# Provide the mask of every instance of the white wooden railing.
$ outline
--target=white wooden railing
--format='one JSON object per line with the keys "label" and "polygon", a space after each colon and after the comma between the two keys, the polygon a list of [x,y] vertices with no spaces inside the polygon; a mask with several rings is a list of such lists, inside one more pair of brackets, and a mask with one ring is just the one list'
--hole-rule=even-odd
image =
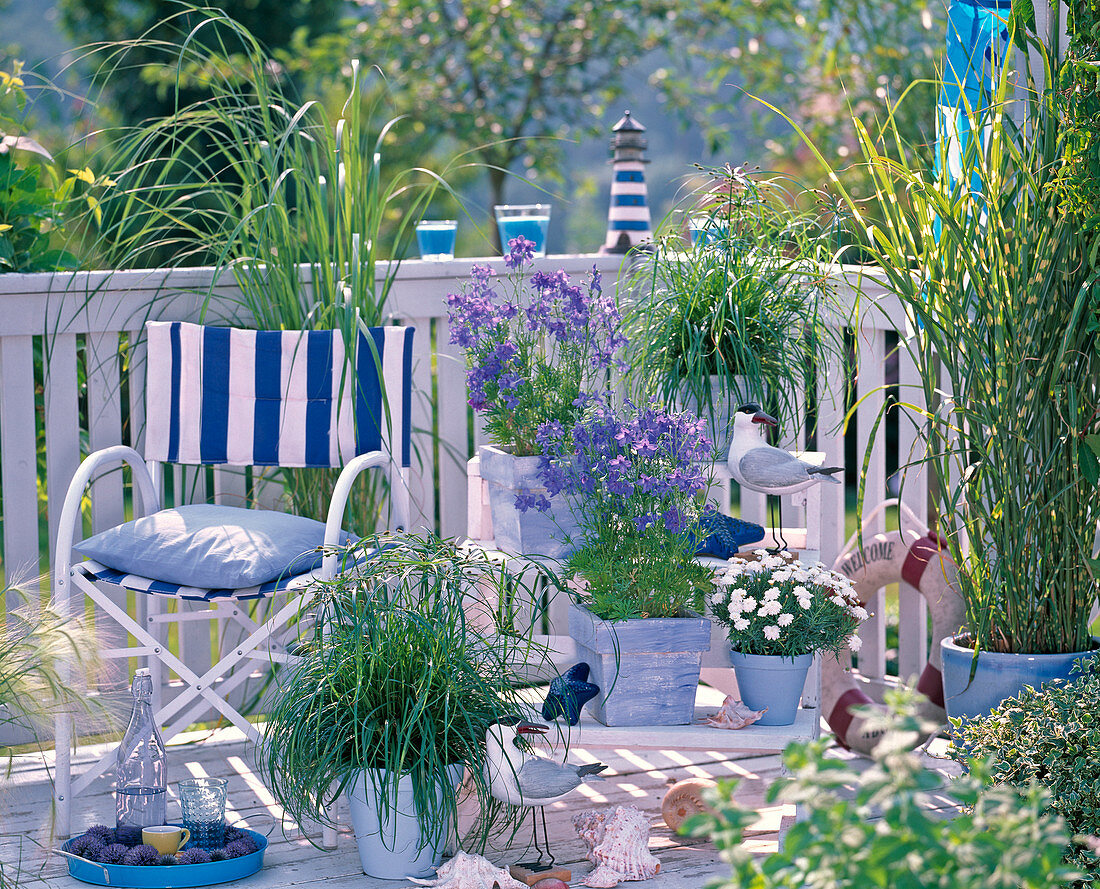
{"label": "white wooden railing", "polygon": [[[144,377],[128,367],[143,368],[141,329],[146,319],[197,320],[213,277],[210,269],[0,276],[0,520],[3,530],[3,573],[9,580],[45,574],[65,490],[81,458],[93,450],[122,442],[141,449]],[[467,276],[472,259],[442,263],[406,262],[400,266],[387,306],[395,319],[416,326],[413,425],[417,451],[412,472],[412,496],[421,522],[445,535],[464,535],[467,517],[466,464],[471,436],[461,353],[450,343],[444,297]],[[834,276],[839,307],[831,323],[844,330],[854,344],[854,396],[860,404],[847,433],[855,438],[858,461],[846,469],[849,482],[859,474],[868,435],[886,395],[888,337],[895,337],[904,318],[897,303],[849,269],[837,269]],[[844,367],[823,366],[819,383],[817,448],[831,465],[845,464],[843,426],[851,374]],[[925,657],[925,614],[915,591],[901,591],[899,656],[901,676],[919,673]],[[117,471],[95,482],[88,529],[93,533],[123,521],[128,498],[127,480]],[[186,499],[231,502],[245,493],[240,474],[201,473],[177,477],[175,491],[186,491]],[[887,461],[885,436],[879,434],[867,471],[867,503],[870,508],[886,496],[888,465],[906,464],[913,441],[912,427],[902,422],[897,449],[904,457]],[[821,556],[830,565],[845,541],[845,500],[840,486],[822,487]],[[883,677],[886,665],[884,600],[881,592],[871,608],[877,619],[869,623],[859,665],[867,676]],[[619,272],[619,257],[561,256],[538,261],[542,268],[561,268],[578,277],[596,264],[609,288]],[[205,318],[214,322],[235,319],[235,284],[224,280],[215,284]],[[184,658],[210,663],[209,636],[180,634]],[[923,518],[925,494],[920,478],[907,481],[904,500]],[[747,496],[740,501],[744,518],[765,520],[763,497]],[[915,371],[903,350],[897,362],[902,386],[916,383]],[[36,349],[47,355],[44,373],[36,373]],[[45,440],[44,465],[37,450],[37,434]],[[44,490],[45,535],[38,528]],[[914,401],[919,390],[906,388],[905,400]],[[142,609],[132,595],[129,608]]]}

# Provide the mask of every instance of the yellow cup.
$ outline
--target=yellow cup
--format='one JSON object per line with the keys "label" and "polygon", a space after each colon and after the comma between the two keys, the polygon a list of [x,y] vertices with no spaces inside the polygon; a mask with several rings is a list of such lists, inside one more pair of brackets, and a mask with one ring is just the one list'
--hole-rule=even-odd
{"label": "yellow cup", "polygon": [[190,833],[187,829],[172,825],[162,825],[142,829],[142,843],[152,846],[162,855],[173,855],[190,840]]}

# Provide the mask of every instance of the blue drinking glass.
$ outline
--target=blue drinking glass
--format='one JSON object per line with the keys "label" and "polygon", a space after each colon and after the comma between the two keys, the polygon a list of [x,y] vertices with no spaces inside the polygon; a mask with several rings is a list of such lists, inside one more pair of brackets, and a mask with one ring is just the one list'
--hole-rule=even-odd
{"label": "blue drinking glass", "polygon": [[418,223],[416,227],[416,234],[421,259],[435,261],[454,260],[457,224],[457,220],[426,220]]}
{"label": "blue drinking glass", "polygon": [[507,254],[509,241],[521,236],[535,244],[533,254],[536,258],[546,256],[546,240],[550,217],[551,207],[547,204],[530,204],[528,205],[496,205],[494,209],[503,252]]}

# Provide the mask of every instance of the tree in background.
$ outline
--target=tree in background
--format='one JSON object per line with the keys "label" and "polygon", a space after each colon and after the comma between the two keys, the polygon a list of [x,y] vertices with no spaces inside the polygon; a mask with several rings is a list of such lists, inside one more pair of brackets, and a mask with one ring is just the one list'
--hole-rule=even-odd
{"label": "tree in background", "polygon": [[[399,145],[390,149],[410,161],[465,152],[486,172],[490,203],[502,203],[509,175],[557,182],[575,150],[568,143],[602,135],[609,122],[608,107],[629,91],[637,97],[639,74],[668,113],[668,120],[702,134],[705,157],[683,157],[683,164],[715,157],[740,163],[747,158],[729,156],[731,143],[745,148],[745,107],[757,116],[764,148],[750,153],[753,164],[786,169],[811,182],[820,176],[772,114],[748,97],[755,94],[786,111],[809,133],[837,169],[854,149],[849,113],[854,112],[874,129],[883,108],[916,81],[932,78],[944,39],[945,4],[937,0],[617,0],[614,4],[596,0],[352,0],[295,0],[286,4],[257,0],[251,4],[223,4],[270,49],[283,76],[291,77],[303,97],[324,97],[356,57],[382,71],[389,108],[410,118]],[[151,36],[177,41],[187,30],[182,4],[165,0],[61,0],[70,31],[81,41],[128,39],[151,27]],[[194,99],[211,70],[178,71],[154,45],[127,53],[125,64],[143,69],[110,94],[127,122],[170,111],[181,82],[180,106]],[[895,120],[902,136],[915,144],[930,143],[935,93],[928,84],[900,107],[905,116]],[[591,203],[594,186],[589,180],[576,187]],[[154,24],[174,13],[172,27]],[[376,92],[364,95],[364,101],[378,102]],[[210,66],[223,65],[212,51]]]}
{"label": "tree in background", "polygon": [[[197,10],[188,14],[186,6],[177,0],[59,0],[63,24],[77,44],[85,47],[143,40],[128,46],[124,65],[134,73],[123,77],[111,61],[103,68],[112,74],[106,97],[125,125],[171,114],[178,107],[186,106],[204,95],[202,72],[190,77],[177,97],[175,79],[168,62],[175,54],[163,44],[176,45],[190,27],[208,17]],[[344,0],[214,0],[208,5],[244,26],[263,45],[272,51],[337,29]],[[116,48],[102,47],[90,57],[97,63],[110,58]],[[198,39],[210,42],[211,52],[217,52],[217,37],[209,27]]]}
{"label": "tree in background", "polygon": [[[473,153],[487,167],[492,203],[502,203],[506,178],[520,164],[552,175],[561,165],[564,137],[576,139],[599,134],[604,130],[607,106],[623,97],[626,74],[640,61],[650,61],[649,84],[682,126],[699,127],[712,154],[728,144],[731,105],[745,99],[744,92],[757,94],[789,109],[834,156],[844,157],[849,148],[838,124],[852,110],[871,117],[916,78],[932,76],[934,56],[943,43],[943,10],[924,0],[690,0],[537,0],[464,3],[453,0],[355,0],[362,16],[325,43],[329,60],[358,56],[382,68],[397,106],[417,120],[434,139],[444,136]],[[900,122],[915,139],[920,138],[919,120]],[[927,120],[931,122],[932,94],[930,90]]]}

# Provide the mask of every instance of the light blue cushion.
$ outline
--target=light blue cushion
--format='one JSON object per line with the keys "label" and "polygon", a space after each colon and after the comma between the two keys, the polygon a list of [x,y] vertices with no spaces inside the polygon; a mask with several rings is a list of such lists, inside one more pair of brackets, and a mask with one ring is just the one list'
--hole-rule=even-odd
{"label": "light blue cushion", "polygon": [[[158,580],[197,587],[238,589],[263,584],[287,574],[299,574],[320,566],[323,556],[317,549],[324,541],[324,524],[315,520],[274,511],[199,504],[164,510],[113,528],[75,544],[76,551],[112,569]],[[345,532],[341,532],[340,545],[352,538]]]}

